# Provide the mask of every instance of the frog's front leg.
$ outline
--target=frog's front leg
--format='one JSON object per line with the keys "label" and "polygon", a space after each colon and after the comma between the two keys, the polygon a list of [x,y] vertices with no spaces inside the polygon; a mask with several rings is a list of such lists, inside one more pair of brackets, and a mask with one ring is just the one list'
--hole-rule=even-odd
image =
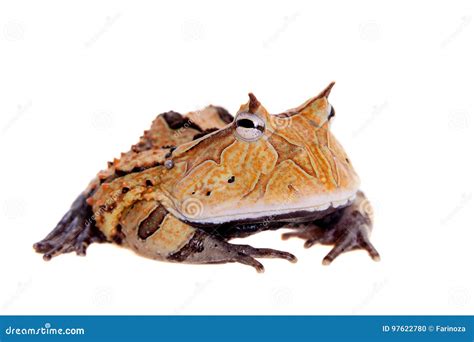
{"label": "frog's front leg", "polygon": [[255,258],[278,258],[285,259],[291,262],[296,262],[297,258],[292,254],[287,252],[266,248],[255,248],[249,245],[232,244],[218,237],[212,235],[202,230],[197,229],[193,236],[186,245],[177,252],[169,256],[168,260],[172,261],[199,264],[214,264],[236,262],[254,267],[259,272],[264,272],[264,266]]}
{"label": "frog's front leg", "polygon": [[97,242],[105,242],[106,238],[96,226],[95,221],[90,218],[93,216],[91,207],[87,204],[86,199],[91,193],[82,193],[74,202],[69,210],[63,217],[57,225],[54,230],[49,233],[44,239],[34,244],[34,249],[39,253],[43,254],[43,259],[47,261],[53,257],[64,253],[75,252],[79,255],[85,255],[87,247],[92,243]]}
{"label": "frog's front leg", "polygon": [[152,203],[143,202],[136,205],[121,219],[120,230],[115,232],[111,239],[122,246],[130,248],[140,255],[152,259],[195,264],[210,264],[236,262],[251,266],[260,272],[264,271],[263,265],[254,258],[280,258],[295,262],[297,257],[289,253],[265,248],[256,248],[246,245],[241,245],[228,243],[226,238],[218,234],[218,230],[208,231],[193,227],[181,221],[167,211],[163,206],[159,205],[153,209],[152,213],[148,215],[146,219],[142,220],[140,218],[147,205]]}
{"label": "frog's front leg", "polygon": [[306,240],[305,247],[308,248],[318,243],[325,245],[334,245],[333,249],[327,254],[323,260],[324,265],[330,264],[336,257],[345,252],[358,249],[363,249],[367,251],[374,261],[378,261],[380,258],[379,254],[369,240],[373,225],[372,208],[362,191],[358,191],[356,198],[350,206],[341,209],[323,218],[309,223],[300,224],[293,226],[299,231],[283,234],[281,238],[285,240],[291,237],[298,237]]}

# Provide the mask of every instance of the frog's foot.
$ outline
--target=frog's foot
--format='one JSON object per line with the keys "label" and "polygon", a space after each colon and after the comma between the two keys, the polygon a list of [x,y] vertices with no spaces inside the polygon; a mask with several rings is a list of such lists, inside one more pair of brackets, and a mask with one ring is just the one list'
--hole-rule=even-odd
{"label": "frog's foot", "polygon": [[81,194],[72,205],[70,210],[68,211],[57,225],[54,230],[50,233],[42,240],[32,245],[36,252],[43,254],[43,259],[48,261],[54,256],[75,251],[79,255],[85,255],[87,247],[94,242],[102,242],[106,240],[101,232],[96,228],[95,223],[92,219],[92,211],[85,201],[87,196],[85,194]]}
{"label": "frog's foot", "polygon": [[350,206],[341,209],[333,213],[322,219],[302,225],[298,224],[299,231],[283,234],[281,238],[285,240],[291,237],[297,237],[305,240],[305,247],[308,248],[318,243],[325,245],[334,245],[333,249],[327,254],[323,260],[323,265],[328,265],[337,257],[341,254],[348,251],[360,249],[366,250],[374,261],[380,260],[380,255],[368,239],[372,229],[372,210],[370,204],[362,192],[359,191],[355,200]]}
{"label": "frog's foot", "polygon": [[191,240],[182,248],[177,252],[168,257],[168,260],[180,262],[202,264],[213,264],[233,262],[237,262],[254,267],[259,272],[264,272],[264,266],[255,258],[276,258],[285,259],[291,262],[296,262],[297,258],[292,254],[287,252],[266,248],[257,248],[247,245],[231,244],[225,241],[212,236],[202,230],[197,230]]}

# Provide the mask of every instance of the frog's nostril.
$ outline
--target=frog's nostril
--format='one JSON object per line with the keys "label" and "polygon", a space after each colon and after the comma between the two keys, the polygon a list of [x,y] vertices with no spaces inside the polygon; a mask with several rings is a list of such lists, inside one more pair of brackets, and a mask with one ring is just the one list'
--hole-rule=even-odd
{"label": "frog's nostril", "polygon": [[235,180],[235,176],[233,175],[228,179],[228,183],[233,183]]}
{"label": "frog's nostril", "polygon": [[207,191],[206,196],[210,196],[211,195],[211,191]]}

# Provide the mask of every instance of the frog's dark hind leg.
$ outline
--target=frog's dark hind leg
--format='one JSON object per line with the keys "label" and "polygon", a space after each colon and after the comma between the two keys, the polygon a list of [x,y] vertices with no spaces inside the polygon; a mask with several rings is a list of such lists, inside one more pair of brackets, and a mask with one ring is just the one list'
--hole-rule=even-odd
{"label": "frog's dark hind leg", "polygon": [[323,264],[328,265],[337,257],[341,254],[348,251],[359,249],[363,249],[367,251],[374,261],[378,261],[380,258],[379,254],[369,240],[369,237],[372,230],[372,209],[369,202],[363,193],[359,191],[353,203],[349,206],[341,209],[321,219],[316,221],[295,226],[299,231],[283,234],[282,237],[285,240],[291,237],[298,237],[306,240],[305,247],[308,248],[318,243],[325,245],[334,245],[334,247],[326,256],[323,260]]}
{"label": "frog's dark hind leg", "polygon": [[33,247],[37,252],[43,254],[43,259],[47,261],[53,257],[60,254],[67,253],[75,251],[79,255],[85,255],[87,247],[94,242],[104,242],[105,238],[101,232],[96,228],[95,223],[92,219],[92,209],[86,202],[88,194],[81,194],[74,202],[69,210],[63,217],[57,225],[54,230],[49,233],[43,240],[34,244]]}
{"label": "frog's dark hind leg", "polygon": [[295,256],[287,252],[265,248],[255,248],[248,245],[231,244],[224,240],[209,234],[207,232],[197,229],[194,235],[183,248],[168,257],[168,260],[179,262],[201,264],[213,264],[233,262],[237,262],[254,267],[259,272],[264,272],[264,266],[254,258],[278,258],[285,259],[291,262],[296,262],[297,260]]}

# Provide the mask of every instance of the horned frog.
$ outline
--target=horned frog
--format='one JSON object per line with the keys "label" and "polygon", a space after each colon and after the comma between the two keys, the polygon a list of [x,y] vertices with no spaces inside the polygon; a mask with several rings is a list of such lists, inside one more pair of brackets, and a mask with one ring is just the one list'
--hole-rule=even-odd
{"label": "horned frog", "polygon": [[141,256],[159,260],[199,264],[236,262],[252,266],[261,273],[264,268],[257,258],[280,258],[295,262],[296,256],[283,251],[229,243],[232,238],[248,236],[261,231],[282,228],[294,228],[293,232],[283,234],[282,238],[298,237],[306,240],[305,247],[320,243],[334,246],[323,260],[323,264],[329,264],[341,253],[356,249],[365,249],[375,261],[380,256],[368,239],[372,229],[372,209],[364,194],[359,189],[359,179],[342,147],[330,132],[330,124],[336,113],[328,101],[333,82],[326,89],[300,106],[277,115],[270,115],[253,94],[249,94],[249,101],[240,107],[234,119],[224,108],[211,106],[184,116],[175,112],[162,113],[154,121],[151,127],[129,151],[108,164],[108,168],[100,172],[74,203],[52,232],[33,247],[47,260],[57,255],[74,251],[82,256],[92,242],[112,242],[133,250]]}

